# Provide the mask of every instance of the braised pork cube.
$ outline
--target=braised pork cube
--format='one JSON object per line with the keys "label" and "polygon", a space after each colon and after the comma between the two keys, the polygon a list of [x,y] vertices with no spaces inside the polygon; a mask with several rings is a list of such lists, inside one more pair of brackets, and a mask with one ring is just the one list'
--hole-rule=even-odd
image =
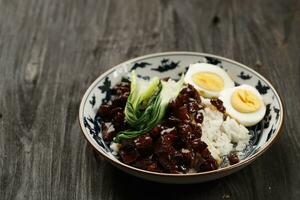
{"label": "braised pork cube", "polygon": [[106,122],[108,123],[102,123],[102,136],[104,141],[107,142],[111,142],[115,136],[116,134],[115,128],[113,124],[110,122]]}
{"label": "braised pork cube", "polygon": [[121,158],[124,163],[129,164],[133,163],[134,162],[138,159],[140,155],[137,149],[136,149],[134,141],[130,139],[126,140],[123,140],[121,143],[121,147],[119,153]]}
{"label": "braised pork cube", "polygon": [[239,162],[239,159],[236,153],[232,153],[227,156],[230,163],[230,165],[231,165],[235,164]]}

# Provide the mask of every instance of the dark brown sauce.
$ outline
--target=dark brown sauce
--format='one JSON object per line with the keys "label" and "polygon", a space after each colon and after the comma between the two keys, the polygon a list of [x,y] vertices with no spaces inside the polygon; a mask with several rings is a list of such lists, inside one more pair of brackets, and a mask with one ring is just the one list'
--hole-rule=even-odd
{"label": "dark brown sauce", "polygon": [[[195,170],[198,172],[215,170],[219,167],[218,163],[212,156],[207,147],[207,144],[201,140],[202,131],[200,125],[203,121],[203,115],[200,111],[204,108],[198,104],[202,103],[199,94],[192,85],[187,85],[180,93],[177,98],[169,103],[167,111],[163,120],[158,124],[149,132],[135,138],[121,141],[121,146],[119,152],[119,156],[122,162],[138,168],[156,172],[173,173],[186,173],[191,169]],[[102,120],[102,135],[105,142],[110,143],[119,131],[128,129],[129,127],[124,120],[124,110],[128,96],[130,92],[130,83],[122,82],[112,89],[112,97],[110,101],[100,106],[98,113]],[[225,109],[221,100],[214,99],[210,101],[218,110],[224,113]],[[233,156],[229,158],[234,164],[237,160]]]}

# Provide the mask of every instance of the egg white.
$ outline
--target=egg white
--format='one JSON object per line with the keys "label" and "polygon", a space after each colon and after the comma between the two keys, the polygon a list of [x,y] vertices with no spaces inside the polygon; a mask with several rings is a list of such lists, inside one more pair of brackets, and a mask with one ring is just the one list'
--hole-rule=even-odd
{"label": "egg white", "polygon": [[[264,116],[266,111],[266,107],[264,103],[263,99],[259,92],[253,87],[245,84],[240,86],[232,88],[229,88],[222,91],[220,93],[219,99],[223,101],[223,105],[226,109],[226,113],[230,116],[235,119],[241,124],[245,126],[251,126],[256,124],[263,119]],[[259,99],[261,107],[256,111],[249,113],[242,113],[233,108],[232,104],[231,103],[231,98],[234,92],[239,89],[243,89],[251,92]]]}
{"label": "egg white", "polygon": [[197,63],[195,64],[191,64],[186,74],[184,79],[186,84],[187,83],[192,85],[204,96],[210,98],[214,97],[218,97],[220,92],[213,91],[205,89],[200,86],[193,81],[192,78],[193,75],[200,72],[208,72],[213,73],[217,75],[221,78],[222,78],[224,84],[224,88],[222,89],[230,88],[234,87],[234,83],[229,76],[224,70],[217,66],[211,64],[205,63]]}

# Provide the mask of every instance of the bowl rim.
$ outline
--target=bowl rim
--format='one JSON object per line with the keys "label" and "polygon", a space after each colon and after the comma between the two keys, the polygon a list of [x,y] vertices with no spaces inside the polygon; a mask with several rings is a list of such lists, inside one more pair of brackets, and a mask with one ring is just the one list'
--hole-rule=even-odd
{"label": "bowl rim", "polygon": [[[245,65],[233,60],[220,56],[212,54],[206,53],[195,52],[187,51],[171,51],[167,52],[162,52],[149,54],[133,58],[125,61],[111,68],[100,75],[88,87],[81,99],[79,110],[79,115],[78,119],[81,131],[85,138],[92,147],[104,158],[113,164],[121,168],[126,168],[135,172],[140,173],[147,175],[161,176],[166,177],[184,177],[203,176],[215,174],[220,174],[224,172],[228,172],[232,170],[237,168],[246,166],[251,163],[255,160],[271,147],[274,142],[278,140],[279,137],[282,133],[285,111],[282,99],[273,85],[269,80],[253,69]],[[279,123],[278,127],[274,133],[274,136],[270,140],[263,144],[257,152],[236,164],[210,171],[205,172],[201,172],[186,174],[177,174],[154,172],[145,170],[134,167],[113,159],[105,152],[103,152],[98,143],[90,137],[88,136],[89,134],[85,128],[83,121],[83,111],[86,100],[92,89],[98,84],[99,80],[106,76],[110,73],[118,68],[123,65],[131,63],[140,60],[160,56],[170,56],[181,55],[200,56],[211,57],[219,59],[239,66],[248,70],[257,76],[262,80],[267,83],[270,88],[274,91],[274,93],[279,100],[280,113]]]}

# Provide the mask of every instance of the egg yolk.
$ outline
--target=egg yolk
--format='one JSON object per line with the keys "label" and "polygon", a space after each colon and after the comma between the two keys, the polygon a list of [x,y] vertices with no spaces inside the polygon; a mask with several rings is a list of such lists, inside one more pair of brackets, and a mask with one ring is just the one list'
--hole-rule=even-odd
{"label": "egg yolk", "polygon": [[192,79],[194,82],[195,83],[204,89],[205,89],[210,91],[219,92],[224,88],[224,82],[222,78],[218,75],[214,73],[208,72],[199,72],[201,73],[197,73],[192,76]]}
{"label": "egg yolk", "polygon": [[249,113],[257,111],[260,107],[261,105],[260,101],[256,95],[251,92],[247,90],[241,89],[237,89],[233,94],[231,98],[231,103],[233,107],[233,108],[242,113]]}

